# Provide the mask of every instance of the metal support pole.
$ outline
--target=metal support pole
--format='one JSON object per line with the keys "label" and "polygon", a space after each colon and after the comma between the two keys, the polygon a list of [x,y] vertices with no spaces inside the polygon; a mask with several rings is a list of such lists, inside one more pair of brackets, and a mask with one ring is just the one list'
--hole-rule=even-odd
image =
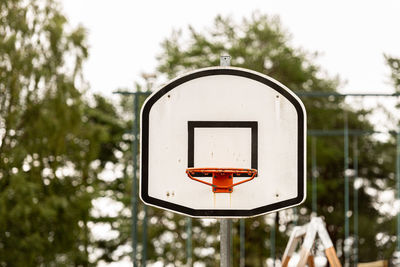
{"label": "metal support pole", "polygon": [[349,267],[349,243],[348,245],[349,239],[349,194],[349,179],[348,175],[349,163],[348,157],[349,159],[349,140],[348,125],[348,121],[347,112],[345,112],[344,117],[344,172],[344,189],[345,193],[344,200],[344,204],[345,230],[344,247],[345,267]]}
{"label": "metal support pole", "polygon": [[245,219],[240,219],[240,267],[245,267]]}
{"label": "metal support pole", "polygon": [[221,67],[225,67],[230,66],[231,57],[228,55],[222,55],[224,56],[220,56],[220,65]]}
{"label": "metal support pole", "polygon": [[192,218],[188,217],[186,219],[186,231],[187,235],[186,246],[186,250],[187,266],[190,267],[192,266]]}
{"label": "metal support pole", "polygon": [[144,203],[144,211],[143,226],[142,231],[143,229],[142,238],[142,257],[141,262],[142,260],[142,265],[140,266],[146,266],[147,260],[147,207]]}
{"label": "metal support pole", "polygon": [[316,149],[316,138],[314,135],[312,138],[312,212],[316,217],[317,215],[317,168]]}
{"label": "metal support pole", "polygon": [[[221,219],[220,222],[220,255],[221,259],[220,264],[221,267],[229,267],[231,266],[230,262],[231,256],[231,219]],[[230,61],[231,57],[229,55],[225,55],[220,57],[220,65],[221,67],[225,67],[230,66]]]}
{"label": "metal support pole", "polygon": [[220,256],[221,260],[220,261],[220,266],[223,267],[230,267],[231,265],[230,260],[231,256],[230,258],[231,250],[230,252],[231,226],[231,220],[229,219],[221,219],[220,224]]}
{"label": "metal support pole", "polygon": [[132,228],[132,258],[133,266],[136,267],[137,265],[136,259],[137,249],[137,211],[137,177],[138,163],[137,159],[138,149],[138,135],[139,137],[138,130],[138,107],[139,103],[137,95],[134,95],[133,107],[134,111],[133,126],[132,130],[134,138],[132,144],[133,170],[132,193],[132,221],[133,219]]}
{"label": "metal support pole", "polygon": [[[399,202],[400,198],[400,126],[397,132],[397,137],[396,156],[396,172],[397,190],[397,199]],[[400,211],[398,211],[397,216],[397,251],[400,251]]]}
{"label": "metal support pole", "polygon": [[353,186],[353,190],[354,220],[354,266],[357,267],[358,263],[358,187],[355,182],[358,177],[358,140],[356,136],[354,137],[353,152],[353,163],[354,173]]}

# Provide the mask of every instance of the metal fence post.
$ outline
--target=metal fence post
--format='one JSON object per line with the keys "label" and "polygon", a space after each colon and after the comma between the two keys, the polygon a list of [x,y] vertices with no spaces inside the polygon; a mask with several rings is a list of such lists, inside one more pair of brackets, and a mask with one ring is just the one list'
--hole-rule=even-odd
{"label": "metal fence post", "polygon": [[354,136],[353,153],[353,163],[354,173],[353,188],[353,192],[354,218],[354,257],[353,262],[354,260],[354,266],[357,267],[358,263],[358,187],[355,182],[358,176],[358,141],[357,136]]}
{"label": "metal fence post", "polygon": [[316,217],[317,213],[317,168],[316,149],[316,138],[314,135],[312,138],[312,171],[311,169],[312,175],[312,214],[313,212]]}
{"label": "metal fence post", "polygon": [[143,217],[142,228],[142,257],[141,262],[142,260],[142,266],[146,266],[147,262],[147,205],[143,204],[144,218]]}
{"label": "metal fence post", "polygon": [[133,266],[136,267],[137,265],[136,259],[137,249],[137,191],[137,176],[138,164],[137,160],[138,148],[138,115],[139,113],[137,112],[139,104],[138,95],[134,95],[133,108],[134,109],[133,128],[132,130],[134,138],[132,144],[133,171],[132,194],[132,217],[133,221],[132,226],[132,258]]}
{"label": "metal fence post", "polygon": [[192,218],[188,217],[186,219],[186,234],[187,232],[186,249],[187,265],[188,267],[192,266]]}
{"label": "metal fence post", "polygon": [[348,160],[349,156],[349,141],[348,120],[348,116],[346,111],[345,110],[344,117],[344,192],[345,196],[344,197],[344,210],[345,224],[345,228],[344,249],[345,267],[349,267],[349,243],[348,245],[349,239],[349,215],[348,217],[349,209],[349,179],[348,174],[349,164]]}
{"label": "metal fence post", "polygon": [[270,255],[273,261],[273,265],[271,266],[275,267],[275,250],[276,232],[276,223],[278,214],[276,211],[274,214],[273,224],[271,225],[270,236],[270,246],[271,255]]}
{"label": "metal fence post", "polygon": [[[141,95],[148,96],[152,92],[142,92],[138,91],[134,92],[124,91],[117,91],[113,94],[128,95],[133,96],[133,108],[132,131],[133,139],[131,143],[132,159],[133,169],[132,194],[131,201],[132,209],[132,225],[131,229],[132,245],[132,265],[135,267],[137,266],[137,258],[138,228],[137,226],[138,222],[137,218],[138,208],[138,192],[137,188],[138,176],[138,164],[139,130],[139,107],[139,98]],[[147,241],[147,218],[144,223],[143,236],[146,243]],[[145,250],[143,251],[142,260],[146,259],[146,255],[147,251]],[[147,216],[147,208],[145,205],[145,216]]]}
{"label": "metal fence post", "polygon": [[245,265],[245,219],[240,219],[240,267],[244,267]]}
{"label": "metal fence post", "polygon": [[[396,172],[397,190],[397,199],[399,202],[400,198],[400,126],[399,129],[397,131],[396,140],[397,138],[396,155]],[[400,211],[398,211],[397,216],[397,251],[400,251]]]}

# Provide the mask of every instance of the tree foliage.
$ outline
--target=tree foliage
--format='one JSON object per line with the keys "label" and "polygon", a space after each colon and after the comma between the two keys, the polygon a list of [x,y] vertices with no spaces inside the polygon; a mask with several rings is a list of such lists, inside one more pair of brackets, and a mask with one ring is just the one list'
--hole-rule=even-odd
{"label": "tree foliage", "polygon": [[107,161],[113,160],[113,146],[118,135],[112,136],[114,129],[119,129],[115,118],[110,113],[111,104],[99,95],[90,101],[84,100],[83,91],[85,85],[82,75],[82,63],[88,56],[85,30],[81,27],[70,29],[56,2],[35,0],[31,1],[14,0],[0,2],[0,212],[0,266],[55,266],[66,265],[85,266],[90,265],[89,256],[94,247],[88,224],[91,219],[92,200],[98,195],[98,186],[97,176]]}
{"label": "tree foliage", "polygon": [[400,58],[398,58],[388,55],[384,55],[386,63],[389,67],[391,71],[391,80],[395,89],[396,89],[396,93],[400,91]]}

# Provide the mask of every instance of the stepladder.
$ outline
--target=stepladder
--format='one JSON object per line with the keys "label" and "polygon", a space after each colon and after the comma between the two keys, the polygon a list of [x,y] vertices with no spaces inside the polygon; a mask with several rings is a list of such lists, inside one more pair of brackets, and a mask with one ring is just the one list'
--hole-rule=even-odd
{"label": "stepladder", "polygon": [[282,267],[288,267],[289,262],[293,255],[296,251],[297,247],[301,244],[300,250],[299,252],[300,258],[297,264],[297,267],[303,267],[307,265],[310,267],[314,267],[314,256],[312,252],[313,247],[318,237],[321,242],[326,256],[331,267],[342,267],[342,266],[337,256],[336,251],[331,240],[322,218],[318,217],[314,217],[308,224],[301,226],[295,226],[291,234],[282,259]]}

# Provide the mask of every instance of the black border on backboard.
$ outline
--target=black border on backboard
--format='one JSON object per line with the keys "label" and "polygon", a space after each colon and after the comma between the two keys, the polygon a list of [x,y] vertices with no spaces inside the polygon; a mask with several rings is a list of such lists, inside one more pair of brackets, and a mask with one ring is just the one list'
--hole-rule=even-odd
{"label": "black border on backboard", "polygon": [[[187,167],[190,168],[194,167],[195,135],[195,129],[198,128],[251,128],[251,160],[249,168],[258,170],[258,121],[188,121],[188,157],[187,161],[188,163]],[[213,174],[195,173],[194,176],[197,177],[211,177]],[[252,175],[245,174],[240,175],[236,175],[236,177],[249,177]],[[195,166],[198,167],[209,167],[207,166]],[[236,167],[234,166],[223,166],[226,167]]]}
{"label": "black border on backboard", "polygon": [[[213,68],[198,71],[181,77],[169,83],[148,98],[142,108],[141,127],[141,188],[140,195],[142,200],[147,204],[196,217],[250,217],[270,212],[299,204],[304,200],[305,192],[304,188],[305,186],[304,168],[305,154],[304,139],[305,141],[304,125],[305,115],[303,111],[301,103],[290,93],[278,83],[261,75],[243,70],[230,68]],[[178,86],[186,82],[199,78],[213,75],[230,75],[243,77],[257,81],[270,87],[279,93],[292,103],[296,110],[298,115],[298,141],[297,145],[298,157],[298,163],[297,196],[294,198],[263,206],[252,209],[244,210],[214,209],[195,209],[162,200],[152,197],[148,194],[148,183],[149,133],[149,117],[152,106],[164,95]]]}

